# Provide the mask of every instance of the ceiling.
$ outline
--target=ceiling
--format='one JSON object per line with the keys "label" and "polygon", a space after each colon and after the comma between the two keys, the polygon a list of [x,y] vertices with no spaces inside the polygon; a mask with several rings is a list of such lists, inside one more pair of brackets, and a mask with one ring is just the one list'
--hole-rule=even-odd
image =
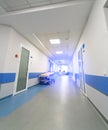
{"label": "ceiling", "polygon": [[[0,0],[0,24],[3,24],[11,26],[15,29],[33,44],[39,49],[43,52],[52,60],[56,63],[59,64],[69,64],[72,59],[73,54],[75,50],[80,38],[88,19],[91,10],[94,2],[96,0]],[[53,39],[51,38],[55,39],[59,38],[61,40],[61,44],[59,45],[51,45],[49,41],[49,39]],[[63,51],[63,54],[58,54],[54,53],[57,51]]]}

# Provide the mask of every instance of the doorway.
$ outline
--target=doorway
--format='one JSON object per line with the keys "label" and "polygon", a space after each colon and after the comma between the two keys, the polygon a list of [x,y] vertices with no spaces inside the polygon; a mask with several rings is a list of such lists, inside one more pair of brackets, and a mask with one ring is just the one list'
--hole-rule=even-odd
{"label": "doorway", "polygon": [[78,59],[79,73],[79,79],[81,91],[83,91],[84,94],[86,94],[85,81],[84,69],[83,60],[83,49],[81,48],[78,53]]}

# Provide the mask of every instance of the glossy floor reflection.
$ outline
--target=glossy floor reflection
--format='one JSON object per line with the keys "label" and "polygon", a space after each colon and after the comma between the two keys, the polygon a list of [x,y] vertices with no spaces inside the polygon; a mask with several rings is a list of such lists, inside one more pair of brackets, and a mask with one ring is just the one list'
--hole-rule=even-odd
{"label": "glossy floor reflection", "polygon": [[84,96],[82,96],[78,88],[73,84],[72,79],[67,76],[58,77],[56,83],[43,89],[39,94],[35,96],[25,104],[8,116],[3,118],[0,118],[0,129],[3,130],[108,130],[108,128],[104,123],[92,106]]}

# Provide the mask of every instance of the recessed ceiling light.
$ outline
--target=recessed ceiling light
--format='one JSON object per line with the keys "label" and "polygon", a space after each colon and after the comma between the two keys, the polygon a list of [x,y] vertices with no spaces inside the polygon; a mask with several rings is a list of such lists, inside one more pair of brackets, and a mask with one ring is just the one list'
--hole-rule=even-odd
{"label": "recessed ceiling light", "polygon": [[62,54],[64,52],[60,51],[56,51],[56,54]]}
{"label": "recessed ceiling light", "polygon": [[60,44],[60,39],[51,39],[49,40],[51,44]]}

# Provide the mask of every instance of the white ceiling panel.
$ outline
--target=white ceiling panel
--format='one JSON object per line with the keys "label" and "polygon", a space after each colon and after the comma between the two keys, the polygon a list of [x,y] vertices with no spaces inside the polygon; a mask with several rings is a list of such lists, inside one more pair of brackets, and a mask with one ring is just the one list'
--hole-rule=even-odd
{"label": "white ceiling panel", "polygon": [[7,13],[6,12],[4,8],[0,6],[0,15]]}
{"label": "white ceiling panel", "polygon": [[26,0],[0,0],[9,6],[20,6],[26,4],[27,4]]}
{"label": "white ceiling panel", "polygon": [[49,2],[51,0],[27,0],[28,2],[33,3],[45,2]]}
{"label": "white ceiling panel", "polygon": [[[32,8],[37,7],[48,5],[60,3],[67,2],[72,2],[70,1],[76,2],[74,1],[78,1],[80,0],[0,0],[0,6],[5,9],[6,12],[11,12],[21,10],[28,9]],[[79,1],[83,1],[84,0],[82,0]]]}
{"label": "white ceiling panel", "polygon": [[35,7],[40,6],[48,5],[54,3],[58,3],[68,1],[70,0],[0,0],[0,5],[8,12],[10,12],[20,10],[31,8]]}
{"label": "white ceiling panel", "polygon": [[14,11],[27,8],[30,7],[27,2],[26,0],[0,0],[0,5],[8,12]]}
{"label": "white ceiling panel", "polygon": [[42,2],[38,2],[30,3],[31,7],[38,7],[46,5],[49,5],[50,4],[49,1],[40,1]]}
{"label": "white ceiling panel", "polygon": [[10,7],[12,8],[8,7],[7,8],[7,12],[10,12],[20,10],[26,9],[30,7],[30,5],[26,4],[23,5],[15,6]]}
{"label": "white ceiling panel", "polygon": [[[70,1],[70,0],[48,0],[51,1],[51,3],[67,2],[67,1]],[[71,1],[73,1],[71,0]]]}

